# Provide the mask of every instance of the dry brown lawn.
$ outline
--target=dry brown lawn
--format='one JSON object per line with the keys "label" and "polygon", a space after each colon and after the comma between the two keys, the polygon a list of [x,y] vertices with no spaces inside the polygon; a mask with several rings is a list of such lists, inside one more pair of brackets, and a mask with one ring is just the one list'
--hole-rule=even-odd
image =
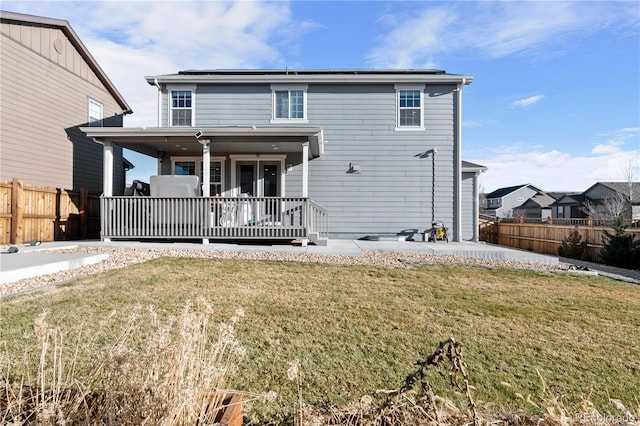
{"label": "dry brown lawn", "polygon": [[[7,342],[9,356],[22,358],[29,346],[34,320],[44,309],[49,311],[48,321],[59,326],[77,351],[80,361],[118,335],[127,314],[137,306],[153,306],[160,316],[176,315],[187,300],[205,299],[214,306],[213,321],[225,321],[240,307],[247,315],[238,328],[238,338],[248,351],[230,385],[251,395],[276,391],[277,400],[251,403],[246,420],[285,422],[291,419],[299,402],[299,389],[305,403],[320,409],[346,405],[366,395],[383,398],[377,390],[398,388],[416,361],[433,351],[440,341],[453,336],[463,347],[472,386],[481,411],[499,413],[539,413],[544,411],[544,399],[556,395],[567,409],[579,412],[586,399],[602,414],[623,415],[609,399],[619,400],[627,409],[637,409],[640,390],[640,287],[601,277],[469,266],[427,265],[399,268],[262,261],[202,260],[180,258],[156,260],[78,280],[58,288],[2,301],[0,308],[0,340]],[[465,399],[434,372],[431,382],[435,392],[463,406]],[[286,376],[291,360],[300,361],[301,389],[297,388]],[[14,374],[26,372],[28,366],[19,365]]]}

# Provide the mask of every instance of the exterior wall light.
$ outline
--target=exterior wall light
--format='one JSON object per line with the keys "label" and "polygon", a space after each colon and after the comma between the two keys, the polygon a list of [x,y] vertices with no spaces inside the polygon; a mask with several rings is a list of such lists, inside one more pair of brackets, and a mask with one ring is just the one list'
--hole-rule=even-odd
{"label": "exterior wall light", "polygon": [[346,173],[351,174],[360,174],[360,168],[359,164],[355,163],[349,163],[349,167]]}

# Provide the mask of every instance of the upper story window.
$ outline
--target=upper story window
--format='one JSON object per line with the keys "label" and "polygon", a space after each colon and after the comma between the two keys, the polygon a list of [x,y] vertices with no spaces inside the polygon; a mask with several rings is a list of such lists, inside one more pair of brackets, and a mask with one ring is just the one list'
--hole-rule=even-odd
{"label": "upper story window", "polygon": [[88,121],[89,127],[102,127],[103,123],[103,105],[100,103],[89,98],[88,113]]}
{"label": "upper story window", "polygon": [[306,94],[307,86],[302,86],[298,85],[294,86],[272,85],[273,97],[273,121],[299,121],[306,122],[307,118],[307,100]]}
{"label": "upper story window", "polygon": [[396,86],[397,106],[397,130],[424,130],[423,119],[423,113],[424,109],[423,102],[423,87],[414,87]]}
{"label": "upper story window", "polygon": [[173,89],[169,91],[170,95],[170,126],[184,126],[188,127],[194,125],[194,91],[190,89]]}

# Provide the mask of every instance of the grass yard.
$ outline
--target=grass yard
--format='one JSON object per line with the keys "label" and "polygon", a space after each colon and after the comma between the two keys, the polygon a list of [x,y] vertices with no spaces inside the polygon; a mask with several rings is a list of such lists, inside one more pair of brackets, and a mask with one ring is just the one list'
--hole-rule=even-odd
{"label": "grass yard", "polygon": [[[367,394],[384,398],[377,390],[398,388],[417,362],[433,352],[440,341],[453,337],[462,344],[476,403],[482,413],[542,412],[544,396],[557,396],[565,407],[578,410],[583,399],[590,400],[601,414],[621,415],[609,399],[617,399],[633,412],[639,411],[640,389],[640,286],[622,283],[602,277],[468,266],[426,265],[404,269],[367,266],[345,266],[324,264],[163,258],[78,280],[55,289],[0,301],[0,341],[6,342],[7,357],[3,359],[2,371],[13,379],[21,375],[37,376],[38,361],[33,339],[34,320],[46,309],[48,323],[60,327],[68,354],[63,357],[78,359],[78,372],[91,354],[115,339],[135,307],[153,305],[160,318],[179,314],[187,300],[205,299],[214,306],[212,322],[226,322],[241,307],[246,317],[236,325],[237,337],[247,351],[227,385],[251,395],[276,391],[276,400],[247,402],[246,423],[291,423],[301,390],[303,401],[319,409],[345,405]],[[464,408],[464,400],[436,372],[430,381],[436,394],[449,398]],[[298,359],[300,388],[286,376],[291,362]],[[134,337],[142,342],[145,332],[142,326]]]}

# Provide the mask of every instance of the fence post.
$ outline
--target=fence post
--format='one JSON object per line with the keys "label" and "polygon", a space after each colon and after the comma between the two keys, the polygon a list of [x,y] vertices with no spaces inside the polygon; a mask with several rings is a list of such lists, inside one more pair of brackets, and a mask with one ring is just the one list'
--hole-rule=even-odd
{"label": "fence post", "polygon": [[12,193],[11,197],[12,201],[11,216],[11,227],[10,244],[18,244],[22,243],[24,222],[24,207],[25,201],[23,180],[19,178],[14,178],[12,181]]}

